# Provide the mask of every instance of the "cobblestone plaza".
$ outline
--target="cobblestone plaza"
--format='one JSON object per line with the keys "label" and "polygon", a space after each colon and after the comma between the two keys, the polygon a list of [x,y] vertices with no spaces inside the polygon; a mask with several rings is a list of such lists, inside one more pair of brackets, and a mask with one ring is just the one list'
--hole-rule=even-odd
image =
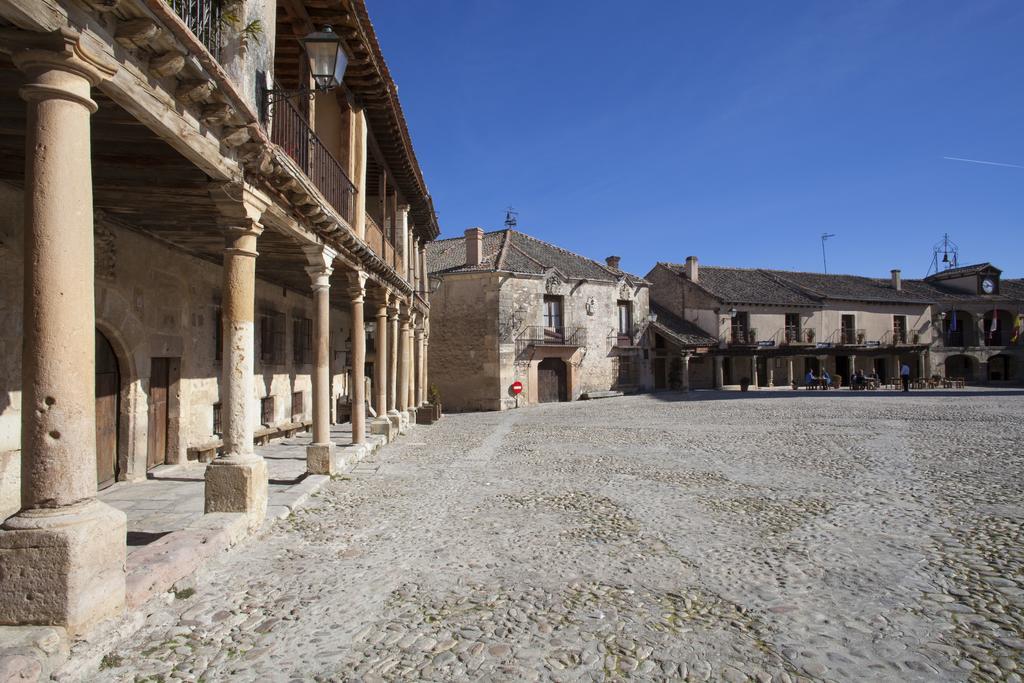
{"label": "cobblestone plaza", "polygon": [[422,678],[438,680],[602,680],[613,678],[709,680],[1016,680],[1024,661],[1024,613],[1021,484],[1024,393],[1008,389],[912,393],[792,392],[660,394],[537,407],[500,413],[454,415],[385,448],[326,485],[314,502],[206,566],[174,594],[148,605],[145,626],[106,656],[97,680],[368,680]]}

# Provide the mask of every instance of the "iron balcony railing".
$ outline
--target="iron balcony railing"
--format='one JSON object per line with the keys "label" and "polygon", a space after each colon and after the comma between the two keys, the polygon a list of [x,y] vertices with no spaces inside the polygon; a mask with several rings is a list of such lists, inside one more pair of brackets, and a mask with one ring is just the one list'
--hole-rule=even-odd
{"label": "iron balcony railing", "polygon": [[787,326],[784,331],[784,343],[788,345],[793,344],[801,344],[806,342],[804,335],[803,337],[802,329],[798,326]]}
{"label": "iron balcony railing", "polygon": [[[287,153],[320,191],[328,202],[350,225],[354,224],[355,188],[342,167],[309,125],[308,116],[301,111],[291,99],[282,99],[274,103],[271,127],[271,140]],[[275,81],[275,89],[280,90],[280,86]]]}
{"label": "iron balcony railing", "polygon": [[224,12],[225,0],[166,0],[169,6],[218,61],[221,57],[221,47],[222,31],[224,23],[232,20],[232,17]]}
{"label": "iron balcony railing", "polygon": [[864,345],[866,341],[866,333],[865,329],[841,328],[837,330],[838,344],[847,346],[858,345]]}
{"label": "iron balcony railing", "polygon": [[582,347],[586,345],[586,328],[577,326],[559,326],[555,327],[537,326],[527,326],[516,339],[516,354],[520,355],[531,346],[549,346]]}
{"label": "iron balcony railing", "polygon": [[756,345],[758,338],[756,328],[746,329],[737,328],[730,331],[730,343],[734,345]]}

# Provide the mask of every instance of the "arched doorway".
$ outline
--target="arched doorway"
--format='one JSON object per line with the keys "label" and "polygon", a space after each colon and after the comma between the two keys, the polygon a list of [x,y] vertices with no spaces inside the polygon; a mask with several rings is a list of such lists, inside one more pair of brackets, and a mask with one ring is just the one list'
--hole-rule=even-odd
{"label": "arched doorway", "polygon": [[117,358],[112,346],[107,338],[98,329],[95,333],[95,350],[96,446],[97,488],[105,488],[116,481],[118,459],[118,434],[120,375]]}
{"label": "arched doorway", "polygon": [[998,354],[989,358],[987,365],[988,381],[1006,381],[1014,379],[1015,374],[1015,370],[1012,358],[1005,354]]}
{"label": "arched doorway", "polygon": [[965,355],[955,355],[946,359],[945,364],[946,377],[952,379],[963,379],[970,381],[974,381],[974,363],[973,359]]}
{"label": "arched doorway", "polygon": [[564,361],[558,358],[544,358],[538,365],[537,371],[538,387],[538,399],[539,403],[567,401],[567,386],[566,365]]}

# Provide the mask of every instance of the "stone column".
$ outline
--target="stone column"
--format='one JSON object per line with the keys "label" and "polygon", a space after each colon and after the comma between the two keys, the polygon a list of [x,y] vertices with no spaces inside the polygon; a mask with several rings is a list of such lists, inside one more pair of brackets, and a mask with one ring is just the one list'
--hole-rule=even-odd
{"label": "stone column", "polygon": [[923,350],[919,352],[918,364],[919,362],[919,378],[923,379],[927,378],[930,374],[927,367],[927,352]]}
{"label": "stone column", "polygon": [[417,398],[417,407],[426,404],[427,400],[428,366],[427,359],[428,337],[425,326],[424,331],[421,348],[421,370],[420,392]]}
{"label": "stone column", "polygon": [[852,354],[849,358],[849,367],[850,377],[844,378],[847,382],[847,383],[852,385],[851,379],[856,373],[856,356]]}
{"label": "stone column", "polygon": [[401,423],[398,408],[398,368],[399,308],[397,301],[390,307],[388,313],[389,331],[388,344],[389,348],[388,383],[388,415],[395,427],[400,427]]}
{"label": "stone column", "polygon": [[688,392],[690,389],[690,376],[689,365],[691,354],[685,351],[681,355],[681,387],[684,392]]}
{"label": "stone column", "polygon": [[331,441],[330,426],[331,383],[329,362],[330,346],[330,276],[333,271],[333,262],[336,252],[330,248],[317,246],[305,249],[309,265],[306,270],[310,277],[314,296],[314,370],[312,379],[313,419],[313,441],[307,448],[307,471],[312,474],[334,474],[334,445]]}
{"label": "stone column", "polygon": [[206,513],[221,512],[244,513],[250,516],[250,529],[258,528],[265,516],[267,501],[267,472],[265,460],[254,452],[253,441],[256,416],[254,397],[254,300],[257,239],[263,230],[259,221],[269,202],[267,198],[242,185],[218,185],[210,192],[221,213],[219,221],[225,236],[223,263],[222,359],[221,401],[223,408],[223,452],[207,468],[205,476],[205,509]]}
{"label": "stone column", "polygon": [[722,389],[724,382],[723,357],[718,355],[713,357],[714,365],[714,389]]}
{"label": "stone column", "polygon": [[[418,314],[413,312],[410,319],[410,326],[408,331],[407,350],[408,355],[407,364],[408,381],[407,382],[407,410],[415,409],[415,344],[414,329],[418,326],[418,322],[422,317]],[[415,424],[415,416],[411,414],[410,419]]]}
{"label": "stone column", "polygon": [[412,409],[418,407],[421,403],[420,397],[422,392],[423,374],[423,343],[424,333],[422,323],[416,327],[414,335],[415,341],[413,348],[414,358],[414,378],[411,405]]}
{"label": "stone column", "polygon": [[769,357],[766,363],[767,373],[767,387],[774,387],[774,367],[775,359]]}
{"label": "stone column", "polygon": [[428,290],[428,279],[426,252],[426,243],[424,242],[421,246],[419,255],[420,259],[420,271],[421,275],[419,285],[419,290],[425,297]]}
{"label": "stone column", "polygon": [[411,313],[407,304],[403,304],[400,316],[400,326],[398,352],[398,409],[400,413],[407,415],[409,404],[409,380],[410,370],[409,365],[410,327]]}
{"label": "stone column", "polygon": [[793,358],[789,357],[787,360],[787,384],[791,386],[794,380],[794,367]]}
{"label": "stone column", "polygon": [[389,364],[390,351],[389,344],[389,332],[388,311],[389,293],[383,289],[374,302],[376,309],[375,313],[376,339],[373,386],[374,390],[374,406],[376,417],[371,426],[372,433],[384,435],[389,442],[392,438],[392,423],[388,416]]}
{"label": "stone column", "polygon": [[750,361],[751,368],[750,373],[751,386],[755,388],[759,386],[758,376],[757,369],[757,356],[751,356]]}
{"label": "stone column", "polygon": [[54,624],[78,635],[100,620],[120,613],[125,603],[126,519],[122,512],[96,500],[95,331],[93,213],[90,116],[98,107],[91,97],[91,87],[115,74],[117,65],[80,47],[77,33],[67,29],[48,35],[25,35],[33,43],[20,45],[11,38],[14,63],[27,77],[19,95],[27,102],[25,179],[24,322],[21,386],[21,510],[0,526],[0,625]]}
{"label": "stone column", "polygon": [[366,416],[365,364],[366,360],[364,313],[365,286],[367,275],[361,271],[348,272],[348,280],[352,322],[351,343],[351,386],[350,393],[351,411],[352,445],[365,444]]}

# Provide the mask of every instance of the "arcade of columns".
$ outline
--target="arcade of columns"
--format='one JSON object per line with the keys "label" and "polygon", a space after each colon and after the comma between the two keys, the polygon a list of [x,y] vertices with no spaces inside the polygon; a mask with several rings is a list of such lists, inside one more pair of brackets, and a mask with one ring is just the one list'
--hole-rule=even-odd
{"label": "arcade of columns", "polygon": [[[125,606],[126,514],[96,499],[94,250],[90,117],[97,109],[89,90],[115,73],[119,65],[82,48],[70,32],[48,36],[43,48],[20,51],[14,60],[28,80],[20,92],[27,105],[25,193],[25,279],[23,368],[21,510],[0,526],[0,624],[60,624],[76,635],[101,619],[118,614]],[[361,453],[365,446],[364,366],[366,359],[364,307],[368,299],[378,320],[373,404],[380,419],[389,424],[388,434],[415,420],[415,408],[426,402],[426,319],[412,301],[371,282],[369,274],[346,263],[344,272],[335,269],[338,254],[325,245],[311,245],[305,249],[315,305],[312,444],[307,448],[307,468],[310,473],[332,474],[339,462],[330,439],[329,292],[332,284],[347,291],[351,313],[351,358],[352,444],[346,448]],[[206,470],[205,505],[206,513],[244,513],[252,530],[262,523],[267,507],[267,466],[254,449],[254,291],[259,239],[270,200],[258,190],[244,185],[241,198],[222,206],[220,225],[226,240],[223,255],[223,451]],[[422,249],[408,269],[425,273]]]}

